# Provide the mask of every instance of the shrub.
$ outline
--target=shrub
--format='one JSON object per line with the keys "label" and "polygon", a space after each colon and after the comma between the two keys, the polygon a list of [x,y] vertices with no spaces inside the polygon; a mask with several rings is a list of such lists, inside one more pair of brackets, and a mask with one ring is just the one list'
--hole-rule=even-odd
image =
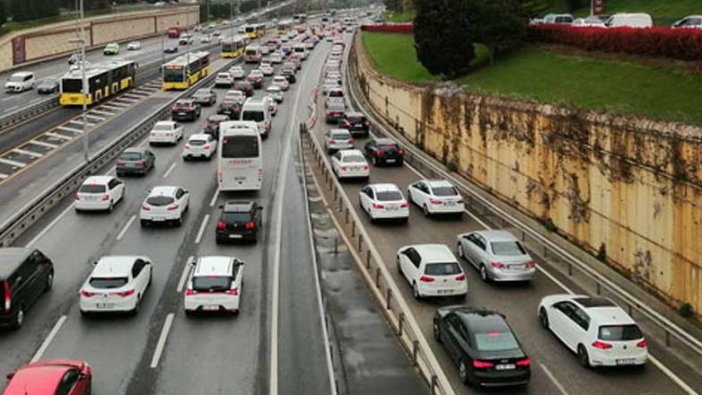
{"label": "shrub", "polygon": [[413,26],[412,23],[381,23],[377,24],[369,24],[361,26],[361,30],[365,31],[374,32],[393,33],[408,34],[412,34],[413,30]]}
{"label": "shrub", "polygon": [[687,318],[691,318],[694,314],[694,310],[691,304],[689,303],[685,303],[680,306],[679,311],[682,317]]}
{"label": "shrub", "polygon": [[528,26],[528,36],[530,41],[570,46],[589,51],[599,51],[613,53],[624,53],[636,55],[655,57],[663,57],[682,60],[695,61],[702,61],[702,29],[676,29],[660,26],[649,28],[629,28],[625,27],[613,28],[575,27],[566,25],[544,24]]}

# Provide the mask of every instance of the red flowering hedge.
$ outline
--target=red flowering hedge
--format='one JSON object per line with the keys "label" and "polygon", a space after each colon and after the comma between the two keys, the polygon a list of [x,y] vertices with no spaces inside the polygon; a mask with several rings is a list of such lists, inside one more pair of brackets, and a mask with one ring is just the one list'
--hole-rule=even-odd
{"label": "red flowering hedge", "polygon": [[395,33],[408,34],[412,34],[413,30],[413,26],[412,23],[380,23],[376,24],[366,24],[361,26],[362,31],[376,32]]}
{"label": "red flowering hedge", "polygon": [[625,53],[638,55],[696,61],[702,61],[702,29],[676,29],[660,26],[649,28],[629,28],[625,27],[613,28],[578,27],[554,24],[544,24],[528,26],[528,36],[531,41],[545,43],[565,45],[574,47],[588,51],[600,51],[614,53]]}

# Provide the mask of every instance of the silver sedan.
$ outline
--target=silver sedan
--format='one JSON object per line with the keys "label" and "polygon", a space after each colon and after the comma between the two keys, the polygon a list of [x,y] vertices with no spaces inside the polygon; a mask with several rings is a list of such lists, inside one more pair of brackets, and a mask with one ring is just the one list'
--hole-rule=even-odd
{"label": "silver sedan", "polygon": [[532,279],[535,273],[535,263],[525,248],[511,233],[501,230],[467,232],[457,236],[457,253],[459,257],[465,259],[479,270],[482,281],[528,281]]}

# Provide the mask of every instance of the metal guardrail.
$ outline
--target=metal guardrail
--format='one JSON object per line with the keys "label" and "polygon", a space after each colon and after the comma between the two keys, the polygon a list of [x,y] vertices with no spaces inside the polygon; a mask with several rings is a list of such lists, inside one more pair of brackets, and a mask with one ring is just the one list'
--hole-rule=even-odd
{"label": "metal guardrail", "polygon": [[[0,229],[0,247],[6,247],[10,245],[45,214],[63,199],[73,193],[81,185],[85,178],[99,171],[107,165],[113,162],[124,149],[132,146],[149,132],[156,122],[170,117],[170,108],[175,101],[186,95],[190,95],[193,90],[212,81],[217,73],[212,73],[181,94],[176,96],[146,118],[139,124],[99,151],[91,156],[89,162],[78,165],[63,178],[56,182],[23,208],[13,217],[6,221]],[[240,61],[240,57],[227,63],[223,68],[227,68]]]}
{"label": "metal guardrail", "polygon": [[[471,186],[454,173],[448,172],[444,167],[433,162],[426,153],[414,146],[402,143],[403,136],[392,128],[379,112],[368,103],[363,95],[355,92],[360,88],[358,84],[349,84],[351,96],[357,108],[361,108],[376,121],[376,131],[399,142],[405,151],[405,162],[411,165],[428,177],[445,178],[457,185],[466,199],[466,205],[483,217],[490,216],[498,219],[497,224],[502,227],[510,227],[519,231],[521,240],[527,244],[531,250],[542,256],[550,265],[569,276],[573,276],[575,270],[593,282],[598,296],[607,291],[609,297],[624,305],[631,316],[634,310],[647,319],[665,333],[665,346],[672,347],[671,336],[698,356],[702,358],[702,342],[672,321],[650,307],[644,302],[590,266],[487,199],[480,193],[478,188]],[[356,78],[358,74],[355,68],[357,62],[352,59],[348,62],[350,71]],[[356,41],[354,38],[351,48],[351,54],[355,56]]]}
{"label": "metal guardrail", "polygon": [[413,364],[418,370],[430,389],[432,395],[453,395],[454,391],[434,355],[410,309],[379,254],[373,245],[370,237],[363,227],[360,217],[352,208],[352,203],[342,190],[342,186],[335,176],[319,142],[311,136],[306,125],[301,123],[300,129],[303,151],[305,147],[312,157],[311,165],[316,166],[324,181],[324,187],[331,189],[333,200],[329,205],[340,217],[339,221],[334,217],[334,222],[342,230],[341,234],[349,246],[370,289],[382,307],[392,328],[411,358]]}

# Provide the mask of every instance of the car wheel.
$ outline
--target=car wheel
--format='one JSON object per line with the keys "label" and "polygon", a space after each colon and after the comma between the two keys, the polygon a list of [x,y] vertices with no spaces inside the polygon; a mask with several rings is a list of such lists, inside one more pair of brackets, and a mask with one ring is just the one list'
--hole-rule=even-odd
{"label": "car wheel", "polygon": [[422,208],[424,216],[426,217],[430,217],[431,213],[430,213],[426,204],[424,204]]}
{"label": "car wheel", "polygon": [[373,156],[371,158],[371,162],[373,166],[377,166],[378,164],[378,162],[377,157]]}
{"label": "car wheel", "polygon": [[135,306],[131,311],[130,313],[134,316],[138,315],[139,310],[140,306],[140,294],[137,298],[135,305]]}
{"label": "car wheel", "polygon": [[549,329],[549,323],[547,314],[545,309],[542,306],[539,311],[539,317],[541,325],[544,329]]}
{"label": "car wheel", "polygon": [[433,331],[434,339],[439,343],[441,343],[441,339],[440,336],[438,323],[435,320],[433,323]]}
{"label": "car wheel", "polygon": [[176,219],[175,225],[176,227],[180,227],[181,226],[183,221],[182,214],[181,215],[178,219]]}
{"label": "car wheel", "polygon": [[582,366],[586,368],[590,368],[591,367],[588,354],[584,346],[581,344],[582,345],[578,345],[577,354],[579,362]]}
{"label": "car wheel", "polygon": [[464,249],[462,243],[459,242],[457,245],[457,251],[459,258],[465,259],[465,254]]}
{"label": "car wheel", "polygon": [[401,264],[400,263],[400,259],[398,255],[396,258],[396,263],[397,271],[402,274]]}
{"label": "car wheel", "polygon": [[116,172],[116,176],[119,177],[123,177],[124,175],[124,173],[120,172]]}
{"label": "car wheel", "polygon": [[485,282],[487,282],[489,281],[489,277],[487,271],[487,270],[484,264],[481,264],[480,269],[480,275],[481,279]]}
{"label": "car wheel", "polygon": [[107,209],[108,213],[111,213],[112,212],[114,208],[114,204],[112,200],[111,200]]}
{"label": "car wheel", "polygon": [[412,286],[413,296],[416,300],[421,300],[421,296],[418,290],[418,288],[416,282],[414,282]]}
{"label": "car wheel", "polygon": [[14,320],[12,324],[12,328],[15,329],[19,329],[23,325],[24,317],[24,313],[23,306],[20,305],[17,312]]}
{"label": "car wheel", "polygon": [[45,285],[44,292],[46,292],[50,290],[52,288],[53,282],[54,273],[52,272],[50,272],[47,276],[46,284]]}
{"label": "car wheel", "polygon": [[140,222],[141,227],[146,228],[147,226],[148,228],[149,222],[148,220],[141,219]]}

